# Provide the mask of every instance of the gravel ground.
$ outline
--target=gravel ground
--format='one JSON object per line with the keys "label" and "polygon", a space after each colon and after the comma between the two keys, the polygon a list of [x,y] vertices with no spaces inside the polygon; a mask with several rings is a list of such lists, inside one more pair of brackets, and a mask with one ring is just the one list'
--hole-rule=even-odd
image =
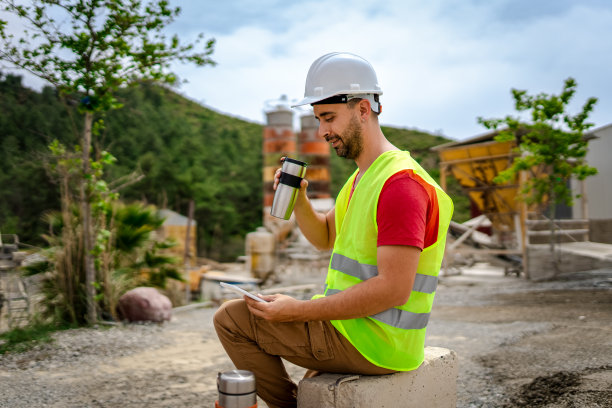
{"label": "gravel ground", "polygon": [[[500,269],[478,264],[459,275],[441,278],[427,337],[427,345],[451,348],[458,353],[460,364],[457,407],[612,407],[612,269],[575,275],[564,281],[535,283],[512,277],[505,277]],[[217,396],[216,373],[233,368],[216,338],[212,324],[215,307],[176,311],[172,321],[162,325],[143,324],[73,330],[55,333],[53,343],[41,345],[25,353],[0,356],[0,407],[208,407],[212,407]],[[297,380],[302,376],[303,369],[289,365],[290,374]]]}

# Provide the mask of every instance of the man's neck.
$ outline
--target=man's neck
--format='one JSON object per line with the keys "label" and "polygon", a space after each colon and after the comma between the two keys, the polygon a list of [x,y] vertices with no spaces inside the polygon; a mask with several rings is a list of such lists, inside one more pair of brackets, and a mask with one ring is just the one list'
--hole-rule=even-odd
{"label": "man's neck", "polygon": [[379,127],[378,126],[376,131],[368,135],[364,135],[364,147],[362,152],[359,157],[356,158],[355,161],[359,169],[358,177],[357,181],[364,174],[371,165],[379,156],[388,151],[395,150],[400,150],[387,140]]}

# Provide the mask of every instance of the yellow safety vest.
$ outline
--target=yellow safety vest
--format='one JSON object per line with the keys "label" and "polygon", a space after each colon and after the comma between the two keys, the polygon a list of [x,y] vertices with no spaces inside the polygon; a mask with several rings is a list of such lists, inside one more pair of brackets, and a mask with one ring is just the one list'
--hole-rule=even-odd
{"label": "yellow safety vest", "polygon": [[439,218],[437,237],[435,243],[423,249],[419,259],[418,268],[413,287],[405,290],[412,290],[408,301],[403,305],[389,309],[368,317],[344,320],[332,320],[334,327],[348,339],[364,357],[377,366],[400,371],[408,371],[418,368],[424,359],[424,343],[426,326],[428,322],[437,285],[439,271],[443,257],[447,231],[454,207],[450,198],[415,160],[411,158],[409,152],[399,151],[389,151],[378,157],[363,175],[350,198],[350,193],[357,171],[348,180],[338,195],[335,210],[336,238],[328,270],[324,295],[316,295],[315,298],[332,295],[369,278],[377,275],[377,209],[378,199],[383,186],[389,177],[402,170],[411,170],[425,182],[435,189]]}

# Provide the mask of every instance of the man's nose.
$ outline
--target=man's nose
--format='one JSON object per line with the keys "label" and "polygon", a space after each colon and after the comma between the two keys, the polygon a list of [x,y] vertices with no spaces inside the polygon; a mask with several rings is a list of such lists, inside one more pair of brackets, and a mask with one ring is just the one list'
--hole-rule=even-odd
{"label": "man's nose", "polygon": [[322,123],[320,123],[318,129],[318,135],[323,138],[326,138],[329,134],[328,128]]}

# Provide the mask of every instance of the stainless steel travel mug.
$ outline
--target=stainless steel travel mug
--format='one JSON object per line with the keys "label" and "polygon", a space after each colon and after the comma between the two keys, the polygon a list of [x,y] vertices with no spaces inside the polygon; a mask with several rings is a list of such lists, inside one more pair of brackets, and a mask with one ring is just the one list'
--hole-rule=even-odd
{"label": "stainless steel travel mug", "polygon": [[286,157],[284,161],[281,170],[280,180],[275,193],[270,215],[283,219],[288,220],[292,213],[300,186],[301,181],[305,176],[307,164],[303,162]]}
{"label": "stainless steel travel mug", "polygon": [[217,383],[218,393],[218,399],[215,404],[215,408],[257,408],[257,402],[255,377],[253,373],[247,370],[231,370],[222,373],[218,373]]}

